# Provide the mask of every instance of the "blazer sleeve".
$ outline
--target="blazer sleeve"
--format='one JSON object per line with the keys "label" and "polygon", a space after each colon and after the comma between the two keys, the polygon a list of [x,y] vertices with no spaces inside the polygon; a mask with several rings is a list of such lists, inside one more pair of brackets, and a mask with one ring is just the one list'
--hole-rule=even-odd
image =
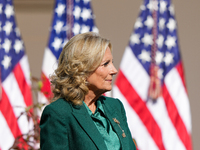
{"label": "blazer sleeve", "polygon": [[68,136],[66,126],[64,123],[64,120],[61,115],[59,115],[52,109],[50,105],[49,105],[47,106],[46,106],[43,112],[40,123],[40,146],[41,150],[69,150]]}
{"label": "blazer sleeve", "polygon": [[133,141],[131,134],[131,133],[128,126],[127,121],[126,113],[123,105],[121,101],[119,100],[121,107],[122,118],[124,123],[125,123],[125,125],[127,132],[126,130],[127,135],[126,135],[130,141],[129,142],[130,145],[128,145],[134,149],[132,150],[136,150],[136,146],[134,142]]}

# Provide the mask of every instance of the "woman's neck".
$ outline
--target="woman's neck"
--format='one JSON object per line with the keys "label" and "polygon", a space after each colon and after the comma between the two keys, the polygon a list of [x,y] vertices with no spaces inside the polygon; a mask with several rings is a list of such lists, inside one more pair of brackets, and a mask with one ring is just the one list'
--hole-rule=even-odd
{"label": "woman's neck", "polygon": [[96,108],[96,101],[99,97],[101,94],[96,94],[92,91],[90,89],[88,93],[85,97],[84,103],[85,101],[85,103],[92,112],[93,114],[95,112]]}

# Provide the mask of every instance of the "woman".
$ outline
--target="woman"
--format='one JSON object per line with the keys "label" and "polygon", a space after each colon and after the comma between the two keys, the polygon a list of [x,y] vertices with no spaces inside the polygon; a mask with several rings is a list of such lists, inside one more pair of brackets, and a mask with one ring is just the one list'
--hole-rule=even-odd
{"label": "woman", "polygon": [[88,33],[80,34],[73,37],[65,46],[59,58],[58,67],[55,71],[55,74],[51,76],[51,81],[53,88],[54,97],[53,102],[44,109],[41,119],[40,126],[41,130],[40,135],[41,138],[40,143],[41,150],[119,150],[134,150],[136,149],[134,144],[128,127],[124,108],[121,102],[117,99],[102,96],[102,94],[112,89],[112,83],[113,77],[117,72],[117,71],[113,64],[113,58],[111,52],[112,48],[109,40],[105,39],[94,33],[90,32]]}

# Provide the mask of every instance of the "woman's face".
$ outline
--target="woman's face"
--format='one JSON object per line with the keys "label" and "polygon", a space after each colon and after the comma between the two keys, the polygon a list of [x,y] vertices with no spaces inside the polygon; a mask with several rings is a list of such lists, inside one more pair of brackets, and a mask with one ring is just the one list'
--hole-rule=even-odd
{"label": "woman's face", "polygon": [[105,54],[102,61],[100,65],[95,71],[95,72],[90,75],[87,79],[87,80],[89,83],[89,89],[95,92],[103,94],[102,93],[112,90],[112,85],[113,75],[117,74],[117,71],[113,64],[113,59],[110,48],[108,47],[106,50]]}

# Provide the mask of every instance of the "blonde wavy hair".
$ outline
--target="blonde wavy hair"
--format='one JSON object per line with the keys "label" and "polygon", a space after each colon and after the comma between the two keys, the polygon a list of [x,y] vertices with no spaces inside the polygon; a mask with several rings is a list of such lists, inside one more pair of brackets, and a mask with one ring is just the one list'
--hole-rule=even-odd
{"label": "blonde wavy hair", "polygon": [[65,98],[66,100],[71,102],[75,105],[80,105],[84,99],[89,90],[87,86],[87,82],[86,81],[87,77],[91,74],[97,69],[101,62],[108,46],[112,51],[112,46],[109,40],[106,39],[101,37],[97,33],[89,32],[87,33],[79,34],[70,39],[69,41],[64,47],[60,55],[58,62],[58,66],[56,70],[55,69],[55,74],[50,77],[51,80],[52,90],[54,97],[52,101],[54,101],[60,98]]}

